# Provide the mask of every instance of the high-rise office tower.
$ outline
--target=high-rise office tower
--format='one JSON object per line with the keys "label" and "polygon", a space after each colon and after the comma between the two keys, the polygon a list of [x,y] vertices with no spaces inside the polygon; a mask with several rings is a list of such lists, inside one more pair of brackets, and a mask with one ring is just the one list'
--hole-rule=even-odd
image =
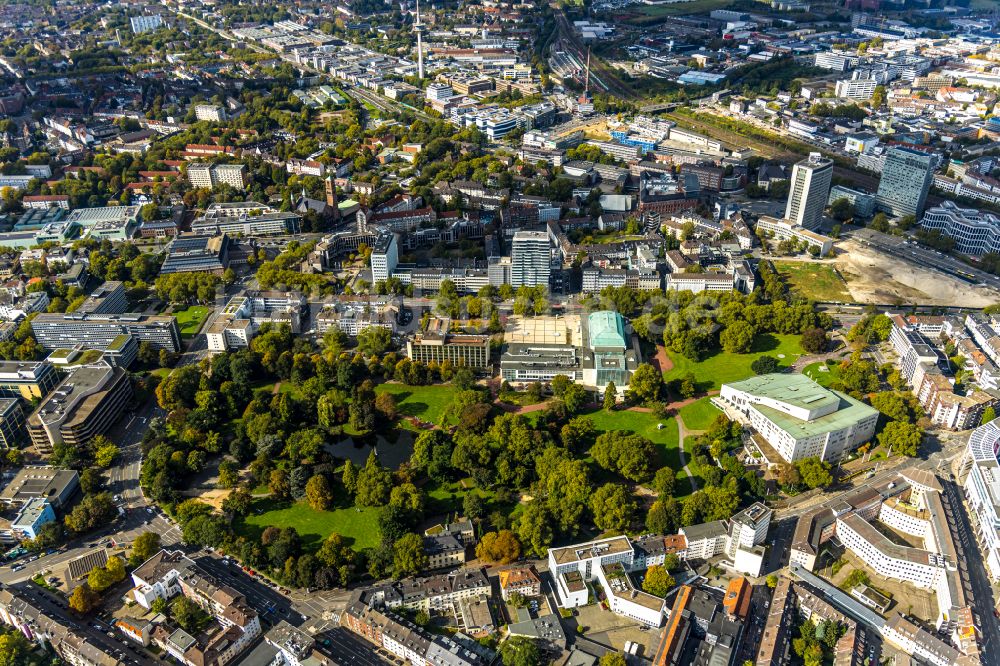
{"label": "high-rise office tower", "polygon": [[822,157],[820,153],[810,153],[809,157],[794,165],[786,207],[785,218],[811,231],[820,225],[829,194],[833,172],[833,161]]}
{"label": "high-rise office tower", "polygon": [[511,285],[516,288],[523,286],[533,287],[540,285],[549,286],[551,254],[548,234],[544,231],[522,231],[515,232],[512,242],[511,255]]}
{"label": "high-rise office tower", "polygon": [[387,280],[392,274],[398,264],[398,246],[395,234],[387,232],[380,235],[373,246],[370,261],[373,283]]}
{"label": "high-rise office tower", "polygon": [[933,180],[934,168],[934,156],[918,150],[899,146],[893,146],[887,150],[885,163],[880,179],[876,197],[876,207],[891,217],[915,216],[919,220],[923,212],[928,192]]}

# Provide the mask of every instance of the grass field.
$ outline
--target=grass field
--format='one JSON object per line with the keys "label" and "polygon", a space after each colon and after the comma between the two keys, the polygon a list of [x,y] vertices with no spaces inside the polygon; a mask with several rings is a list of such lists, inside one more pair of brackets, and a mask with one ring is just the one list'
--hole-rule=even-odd
{"label": "grass field", "polygon": [[[653,414],[626,410],[608,411],[601,409],[584,414],[599,432],[618,430],[634,432],[655,443],[660,451],[660,465],[668,465],[677,471],[681,469],[679,453],[679,437],[677,427],[672,418],[658,419]],[[661,430],[657,427],[661,422],[664,426]]]}
{"label": "grass field", "polygon": [[380,540],[376,517],[378,508],[368,508],[360,510],[350,507],[326,511],[315,511],[304,502],[289,503],[267,498],[254,500],[251,509],[251,513],[233,523],[236,533],[256,540],[267,526],[293,527],[297,530],[305,547],[310,550],[316,549],[329,534],[336,532],[351,540],[354,549],[359,550],[377,546]]}
{"label": "grass field", "polygon": [[180,310],[176,310],[172,313],[177,319],[178,326],[181,332],[182,338],[190,338],[196,335],[209,313],[209,308],[204,306],[193,305]]}
{"label": "grass field", "polygon": [[437,484],[432,482],[424,488],[427,494],[428,500],[427,515],[434,515],[461,514],[463,510],[463,501],[465,496],[471,493],[477,494],[488,502],[493,502],[495,498],[495,493],[478,488],[472,478],[467,478],[460,481]]}
{"label": "grass field", "polygon": [[684,377],[689,371],[694,374],[699,390],[718,389],[724,383],[746,379],[754,374],[750,367],[753,361],[760,356],[767,355],[778,357],[781,365],[788,366],[799,356],[804,353],[800,345],[800,336],[792,334],[788,335],[765,334],[757,336],[750,353],[744,354],[730,354],[720,350],[700,361],[695,362],[680,354],[667,351],[674,367],[664,375],[667,380]]}
{"label": "grass field", "polygon": [[[444,412],[451,403],[456,392],[455,388],[449,385],[415,386],[409,386],[401,384],[382,384],[375,387],[376,393],[392,393],[396,398],[400,414],[406,417],[417,417],[425,421],[441,425]],[[405,419],[399,423],[402,427],[406,427],[409,423]]]}
{"label": "grass field", "polygon": [[807,262],[793,262],[777,261],[773,264],[791,291],[814,301],[828,301],[843,302],[851,300],[851,296],[845,281],[840,275],[832,264],[823,264]]}
{"label": "grass field", "polygon": [[[820,361],[809,365],[803,368],[803,374],[811,378],[822,386],[827,387],[839,380],[840,374],[840,366],[839,362],[832,360],[827,361]],[[820,366],[826,366],[826,371],[820,371]]]}
{"label": "grass field", "polygon": [[710,403],[710,397],[705,397],[680,409],[679,414],[685,426],[689,430],[705,430],[709,428],[717,416],[721,414],[720,410]]}

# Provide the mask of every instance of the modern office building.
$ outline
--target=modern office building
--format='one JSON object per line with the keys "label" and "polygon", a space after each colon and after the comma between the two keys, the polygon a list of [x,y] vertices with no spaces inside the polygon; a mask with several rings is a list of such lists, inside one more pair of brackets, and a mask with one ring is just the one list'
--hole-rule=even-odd
{"label": "modern office building", "polygon": [[0,398],[0,448],[18,448],[21,441],[25,439],[25,417],[19,398]]}
{"label": "modern office building", "polygon": [[447,361],[455,367],[466,367],[478,370],[487,370],[490,366],[490,335],[450,334],[450,319],[442,318],[432,318],[426,330],[417,333],[407,340],[407,356],[412,360],[427,364],[433,362],[439,365]]}
{"label": "modern office building", "polygon": [[246,166],[239,164],[224,164],[192,163],[187,166],[188,179],[192,187],[210,189],[221,184],[227,184],[238,190],[244,190],[248,184]]}
{"label": "modern office building", "polygon": [[75,470],[66,470],[50,466],[38,466],[28,465],[20,469],[16,476],[0,493],[0,502],[12,507],[20,507],[37,498],[47,499],[55,508],[65,507],[79,488],[79,476]]}
{"label": "modern office building", "polygon": [[1000,253],[1000,217],[994,214],[974,209],[961,208],[952,201],[945,200],[939,205],[926,211],[920,223],[924,229],[940,231],[943,235],[954,239],[956,251],[975,256],[991,253]]}
{"label": "modern office building", "polygon": [[128,301],[123,283],[119,281],[106,281],[95,289],[80,306],[74,312],[82,314],[122,314],[128,309]]}
{"label": "modern office building", "polygon": [[54,366],[46,361],[0,361],[0,397],[7,398],[21,398],[27,401],[43,397],[59,383],[59,376]]}
{"label": "modern office building", "polygon": [[[764,448],[770,447],[784,461],[793,463],[805,458],[815,456],[826,461],[838,461],[855,448],[873,437],[879,415],[878,411],[845,394],[825,388],[802,374],[767,374],[722,386],[720,397],[730,411],[741,416],[764,440],[758,444]],[[773,463],[769,451],[764,451],[766,458]]]}
{"label": "modern office building", "polygon": [[891,217],[900,217],[911,215],[920,220],[934,175],[935,161],[934,156],[915,149],[893,145],[886,152],[885,164],[881,174],[876,197],[876,207]]}
{"label": "modern office building", "polygon": [[372,249],[370,260],[373,284],[378,282],[387,280],[393,273],[399,262],[398,241],[396,234],[390,232],[386,232],[379,235]]}
{"label": "modern office building", "polygon": [[83,446],[92,438],[107,431],[122,414],[133,394],[130,378],[125,370],[102,361],[94,364],[78,366],[72,370],[54,391],[39,406],[27,421],[29,435],[36,450],[43,455],[51,454],[54,444],[63,443],[75,446]]}
{"label": "modern office building", "polygon": [[50,350],[81,346],[85,349],[106,349],[118,340],[120,335],[132,335],[139,343],[148,342],[155,348],[177,353],[181,349],[180,333],[175,317],[163,315],[146,315],[134,313],[116,314],[39,313],[31,323],[33,333],[40,346]]}
{"label": "modern office building", "polygon": [[550,242],[546,231],[529,231],[521,230],[514,233],[511,248],[511,284],[515,289],[525,285],[529,287],[542,286],[548,288],[550,279],[551,259]]}
{"label": "modern office building", "polygon": [[231,349],[248,347],[250,341],[265,323],[274,327],[287,326],[293,335],[301,332],[301,320],[308,307],[305,296],[298,292],[268,291],[248,292],[234,296],[218,315],[206,332],[208,351],[219,352]]}
{"label": "modern office building", "polygon": [[56,515],[50,502],[43,498],[35,498],[28,501],[21,509],[11,523],[11,530],[17,538],[23,540],[36,538],[41,527],[45,524],[56,520]]}
{"label": "modern office building", "polygon": [[204,214],[193,222],[191,228],[192,232],[201,235],[216,236],[222,234],[230,234],[246,236],[259,236],[289,234],[296,234],[300,231],[301,215],[290,211],[279,211],[265,204],[251,202],[232,202],[211,204],[206,210]]}
{"label": "modern office building", "polygon": [[554,580],[557,602],[561,608],[583,607],[589,603],[591,592],[588,583],[597,582],[602,588],[613,612],[654,627],[662,626],[665,607],[663,599],[633,588],[627,575],[633,568],[635,553],[632,543],[627,536],[622,535],[596,541],[559,548],[550,548],[548,554],[549,571]]}
{"label": "modern office building", "polygon": [[810,153],[809,157],[795,164],[790,181],[790,188],[786,207],[785,218],[795,224],[809,230],[817,228],[822,221],[823,212],[826,206],[833,176],[833,161],[822,157],[820,153]]}
{"label": "modern office building", "polygon": [[229,265],[229,252],[231,243],[229,237],[224,233],[218,236],[188,235],[175,237],[166,248],[167,256],[160,270],[160,274],[166,274],[184,272],[210,272],[221,275]]}
{"label": "modern office building", "polygon": [[831,205],[839,199],[845,199],[852,204],[856,215],[865,218],[871,217],[875,211],[875,196],[869,193],[864,192],[841,185],[836,185],[831,188],[827,204]]}

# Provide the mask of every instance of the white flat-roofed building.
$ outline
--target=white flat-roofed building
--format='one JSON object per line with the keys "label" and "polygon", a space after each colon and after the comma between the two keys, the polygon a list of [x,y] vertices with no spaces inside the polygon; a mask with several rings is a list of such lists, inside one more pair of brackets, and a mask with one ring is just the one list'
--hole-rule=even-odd
{"label": "white flat-roofed building", "polygon": [[787,219],[780,219],[768,216],[760,216],[756,224],[756,228],[770,233],[777,239],[781,240],[792,239],[806,243],[810,246],[818,248],[820,256],[826,256],[833,248],[833,239],[801,226]]}
{"label": "white flat-roofed building", "polygon": [[666,276],[666,291],[690,291],[695,294],[705,291],[733,291],[735,283],[735,276],[730,273],[671,273]]}
{"label": "white flat-roofed building", "polygon": [[740,415],[787,462],[796,462],[804,458],[815,456],[828,461],[840,460],[852,450],[873,437],[879,414],[876,410],[845,394],[827,389],[801,374],[769,374],[723,385],[719,398]]}

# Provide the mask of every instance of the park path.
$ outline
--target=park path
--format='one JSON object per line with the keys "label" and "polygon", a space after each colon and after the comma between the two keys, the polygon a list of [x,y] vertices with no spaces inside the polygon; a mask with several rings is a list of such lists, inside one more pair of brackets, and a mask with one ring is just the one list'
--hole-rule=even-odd
{"label": "park path", "polygon": [[677,424],[679,436],[679,445],[678,449],[680,462],[683,470],[686,474],[691,487],[692,493],[698,491],[698,485],[691,470],[688,465],[684,448],[684,441],[689,434],[694,434],[687,430],[682,418],[678,415],[675,420]]}
{"label": "park path", "polygon": [[656,345],[656,354],[649,359],[651,364],[658,369],[661,373],[665,373],[669,371],[673,368],[673,364],[666,351],[665,347],[662,345]]}
{"label": "park path", "polygon": [[[522,414],[540,411],[547,407],[549,399],[539,403],[523,406],[498,401],[494,403],[508,413]],[[676,411],[703,398],[717,395],[721,392],[717,389],[713,389],[700,396],[693,397],[665,403],[665,409]],[[638,406],[632,406],[623,409],[625,410],[640,413],[650,413],[654,410],[648,407]],[[603,403],[596,402],[586,405],[591,408],[598,408],[603,406]],[[622,408],[615,408],[618,410]]]}

